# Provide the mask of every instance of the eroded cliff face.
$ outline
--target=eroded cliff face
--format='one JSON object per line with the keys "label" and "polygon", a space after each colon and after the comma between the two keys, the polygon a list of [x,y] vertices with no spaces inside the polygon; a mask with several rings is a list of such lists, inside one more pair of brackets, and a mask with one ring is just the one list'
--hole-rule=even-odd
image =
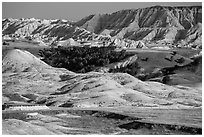
{"label": "eroded cliff face", "polygon": [[[94,32],[98,34],[104,34],[110,35],[114,37],[121,38],[125,38],[133,40],[141,40],[146,42],[151,41],[161,41],[173,43],[182,41],[182,40],[187,42],[185,44],[193,43],[195,42],[196,44],[201,43],[202,29],[202,7],[167,7],[157,6],[153,7],[145,8],[133,10],[124,10],[116,12],[111,14],[95,15],[90,16],[83,19],[75,24],[86,29],[89,31]],[[194,35],[194,38],[189,38],[189,35]]]}
{"label": "eroded cliff face", "polygon": [[3,30],[2,32],[3,38],[17,38],[21,39],[22,38],[28,37],[33,40],[37,39],[49,44],[54,42],[55,41],[61,41],[66,40],[70,38],[72,38],[76,40],[79,39],[83,39],[87,40],[91,38],[103,38],[99,36],[82,28],[80,28],[76,26],[71,25],[69,21],[63,20],[50,20],[30,19],[4,19],[2,23]]}
{"label": "eroded cliff face", "polygon": [[[76,23],[76,25],[81,26],[82,26],[87,29],[87,30],[92,31],[89,27],[96,28],[93,30],[97,33],[99,33],[105,29],[109,29],[109,30],[113,29],[130,28],[130,27],[135,29],[132,31],[142,28],[158,28],[173,27],[173,26],[179,29],[189,29],[195,25],[199,23],[202,23],[202,7],[170,7],[154,6],[156,7],[144,8],[140,9],[124,10],[113,13],[112,14],[94,15],[88,18],[88,17],[85,18]],[[100,29],[97,27],[101,27]]]}
{"label": "eroded cliff face", "polygon": [[2,22],[3,38],[14,37],[20,38],[29,37],[33,39],[37,39],[49,44],[55,41],[68,40],[66,39],[72,38],[75,40],[96,40],[108,42],[112,42],[118,39],[124,44],[119,43],[115,43],[116,46],[122,47],[126,46],[127,47],[132,44],[139,41],[143,42],[145,45],[152,44],[170,44],[182,46],[202,48],[202,7],[170,7],[154,6],[156,7],[143,8],[139,9],[123,10],[110,14],[106,14],[92,15],[86,17],[77,22],[70,22],[66,20],[55,20],[27,19],[4,19]]}

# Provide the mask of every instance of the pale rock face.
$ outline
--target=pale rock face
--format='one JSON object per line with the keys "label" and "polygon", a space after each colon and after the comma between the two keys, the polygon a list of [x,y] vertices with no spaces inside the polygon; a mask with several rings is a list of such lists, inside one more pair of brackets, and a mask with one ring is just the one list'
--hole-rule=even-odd
{"label": "pale rock face", "polygon": [[79,43],[74,40],[71,38],[67,39],[69,40],[60,41],[58,42],[58,46],[68,47],[69,46],[79,46]]}

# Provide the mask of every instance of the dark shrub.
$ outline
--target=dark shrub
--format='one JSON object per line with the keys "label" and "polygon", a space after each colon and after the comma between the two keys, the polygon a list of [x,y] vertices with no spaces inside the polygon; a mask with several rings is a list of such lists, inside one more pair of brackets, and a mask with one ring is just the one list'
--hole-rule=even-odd
{"label": "dark shrub", "polygon": [[38,55],[40,55],[41,56],[43,61],[44,61],[48,64],[54,67],[66,68],[67,69],[74,72],[78,72],[85,73],[93,70],[97,67],[99,67],[107,65],[107,64],[120,61],[132,55],[128,54],[127,55],[125,51],[117,52],[115,51],[115,47],[111,46],[112,47],[91,47],[93,48],[85,47],[62,47],[40,50]]}

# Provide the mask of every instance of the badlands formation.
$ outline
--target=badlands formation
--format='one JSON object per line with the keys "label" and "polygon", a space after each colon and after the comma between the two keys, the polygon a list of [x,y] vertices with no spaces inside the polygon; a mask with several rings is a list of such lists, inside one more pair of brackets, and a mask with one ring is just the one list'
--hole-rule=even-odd
{"label": "badlands formation", "polygon": [[[126,73],[109,73],[91,72],[83,74],[78,74],[64,69],[51,67],[27,51],[23,51],[18,49],[15,49],[8,52],[7,54],[3,59],[2,72],[3,70],[3,103],[10,100],[15,101],[22,101],[31,100],[35,103],[42,103],[51,106],[74,107],[104,107],[127,106],[147,107],[166,108],[185,108],[202,107],[202,95],[201,90],[197,90],[189,87],[177,86],[171,86],[156,82],[142,81]],[[12,100],[9,95],[14,93],[18,95],[18,98]],[[36,97],[32,98],[25,96],[29,94]]]}
{"label": "badlands formation", "polygon": [[[30,105],[34,105],[50,108],[44,111],[31,112],[19,111],[3,111],[2,130],[4,134],[72,134],[202,134],[202,91],[201,87],[202,79],[202,7],[197,6],[187,7],[169,7],[155,6],[153,7],[118,11],[110,14],[90,15],[76,22],[72,22],[65,20],[19,19],[3,19],[2,24],[3,51],[2,62],[2,103],[11,105],[16,104]],[[64,68],[55,68],[45,63],[36,56],[39,50],[45,48],[66,48],[70,46],[86,47],[117,46],[116,50],[131,53],[135,54],[119,62],[114,62],[104,66],[98,67],[93,71],[86,73],[76,73]],[[166,73],[172,81],[170,83],[162,84],[161,77],[150,77],[143,81],[132,75],[109,70],[112,70],[126,67],[137,62],[145,74],[153,74]],[[170,73],[172,68],[175,73]]]}
{"label": "badlands formation", "polygon": [[43,44],[47,45],[59,43],[63,43],[67,40],[71,38],[75,41],[87,41],[92,42],[92,44],[96,46],[101,46],[95,41],[100,41],[104,42],[106,46],[112,44],[120,48],[152,48],[156,47],[165,48],[179,47],[198,48],[202,48],[202,6],[180,7],[169,7],[155,6],[153,7],[143,8],[139,9],[123,10],[109,14],[98,14],[88,16],[76,22],[72,22],[65,20],[45,20],[30,18],[32,19],[14,19],[10,18],[2,20],[2,33],[3,39],[22,39],[26,38],[30,39],[35,40]]}

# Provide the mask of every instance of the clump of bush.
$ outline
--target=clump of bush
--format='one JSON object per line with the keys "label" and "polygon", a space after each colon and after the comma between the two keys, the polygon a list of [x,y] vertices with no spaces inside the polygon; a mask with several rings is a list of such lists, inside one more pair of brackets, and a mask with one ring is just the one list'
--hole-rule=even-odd
{"label": "clump of bush", "polygon": [[97,67],[105,66],[105,65],[116,62],[120,61],[132,55],[128,54],[123,50],[119,52],[115,51],[115,47],[111,46],[113,47],[90,47],[92,48],[86,47],[60,47],[56,48],[44,49],[39,51],[39,55],[41,56],[43,61],[50,65],[54,67],[63,68],[65,68],[71,71],[81,73],[85,73],[93,70]]}
{"label": "clump of bush", "polygon": [[3,44],[4,45],[8,45],[10,44],[4,41]]}
{"label": "clump of bush", "polygon": [[177,61],[177,63],[181,64],[185,62],[185,60],[182,56],[181,58],[175,60],[176,63]]}

